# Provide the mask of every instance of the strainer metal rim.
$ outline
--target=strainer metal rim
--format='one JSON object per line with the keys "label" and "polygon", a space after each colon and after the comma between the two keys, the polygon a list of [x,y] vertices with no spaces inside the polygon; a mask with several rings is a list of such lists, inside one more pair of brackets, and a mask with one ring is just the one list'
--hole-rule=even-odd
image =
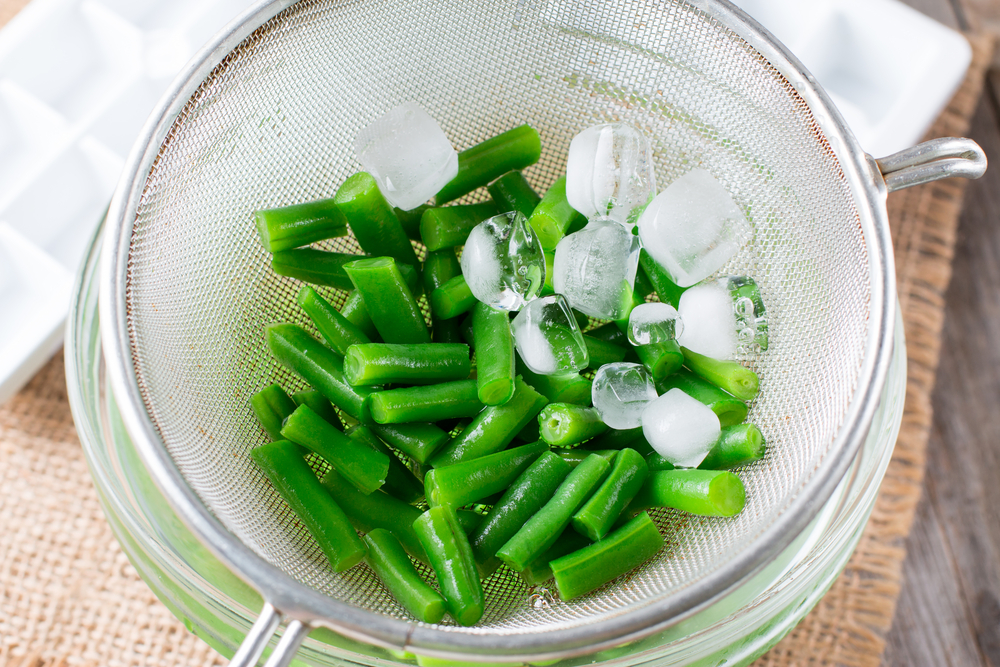
{"label": "strainer metal rim", "polygon": [[262,594],[265,600],[286,616],[309,625],[328,627],[350,638],[392,648],[410,648],[424,654],[467,659],[488,655],[515,660],[566,657],[599,650],[650,634],[679,621],[708,604],[761,567],[792,540],[818,512],[842,478],[867,434],[890,364],[894,323],[890,306],[895,289],[891,242],[885,205],[886,187],[875,161],[863,151],[834,104],[800,62],[758,23],[726,0],[687,0],[690,4],[743,38],[789,81],[807,104],[840,164],[855,201],[866,244],[871,282],[869,329],[855,394],[831,449],[794,502],[758,538],[716,571],[685,589],[597,623],[559,630],[511,635],[462,633],[384,617],[340,602],[307,587],[264,560],[227,530],[190,488],[169,455],[145,407],[133,367],[126,304],[127,268],[137,205],[161,145],[177,117],[207,75],[244,39],[296,0],[262,0],[235,19],[209,42],[178,76],[145,125],[128,158],[110,205],[102,255],[99,311],[108,378],[126,426],[149,472],[178,514],[212,551]]}

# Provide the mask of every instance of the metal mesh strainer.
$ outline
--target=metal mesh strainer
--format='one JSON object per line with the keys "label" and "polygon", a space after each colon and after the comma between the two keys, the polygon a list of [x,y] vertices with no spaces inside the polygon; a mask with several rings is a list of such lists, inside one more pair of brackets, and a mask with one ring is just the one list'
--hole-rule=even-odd
{"label": "metal mesh strainer", "polygon": [[[714,2],[574,2],[567,0],[523,0],[485,4],[440,0],[399,3],[307,0],[264,3],[228,30],[191,65],[139,142],[112,205],[102,281],[101,317],[112,385],[137,446],[181,516],[270,602],[238,661],[250,660],[279,622],[274,606],[292,619],[274,663],[289,657],[310,625],[325,625],[354,638],[443,656],[480,658],[570,655],[625,641],[678,619],[746,576],[792,539],[833,490],[863,437],[888,364],[894,291],[881,175],[798,64],[738,11]],[[488,609],[477,628],[414,624],[364,566],[334,575],[311,539],[252,464],[247,451],[264,440],[247,406],[250,393],[276,380],[291,390],[303,385],[272,362],[262,342],[263,325],[280,319],[306,323],[294,300],[297,284],[273,274],[252,226],[251,211],[328,196],[357,168],[351,146],[355,132],[385,110],[412,99],[434,116],[459,149],[525,121],[543,136],[542,160],[525,173],[542,192],[560,175],[571,136],[597,121],[629,120],[653,137],[659,183],[666,184],[695,166],[707,168],[727,186],[754,224],[754,238],[724,270],[755,276],[767,303],[772,340],[768,352],[744,360],[760,374],[763,389],[750,414],[770,443],[767,457],[740,472],[749,492],[746,510],[734,519],[703,519],[663,510],[655,515],[669,543],[657,559],[620,581],[572,603],[541,597],[505,570],[486,582]],[[906,169],[895,187],[969,168],[965,144],[938,146],[932,157],[952,156],[926,177],[928,155],[897,157],[882,170]],[[352,238],[327,244],[330,249],[357,251]]]}

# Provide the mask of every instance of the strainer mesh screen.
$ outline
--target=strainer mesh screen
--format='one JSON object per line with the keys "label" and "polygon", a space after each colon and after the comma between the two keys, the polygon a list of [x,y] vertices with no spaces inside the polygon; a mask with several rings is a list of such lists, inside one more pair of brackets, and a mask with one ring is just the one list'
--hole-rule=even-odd
{"label": "strainer mesh screen", "polygon": [[[408,618],[365,566],[332,574],[315,544],[250,461],[249,450],[267,440],[247,407],[250,394],[277,380],[291,393],[305,385],[272,362],[263,343],[263,325],[280,320],[308,324],[294,302],[298,283],[275,275],[255,235],[251,211],[330,196],[358,167],[351,144],[357,130],[394,105],[413,99],[435,117],[459,150],[526,121],[542,134],[542,159],[525,174],[541,193],[564,171],[569,140],[596,121],[628,120],[653,138],[660,189],[693,167],[706,168],[724,183],[752,221],[755,237],[722,272],[750,274],[759,282],[770,318],[770,350],[743,360],[760,374],[762,391],[750,414],[767,438],[768,456],[738,472],[747,485],[748,506],[734,519],[707,519],[661,510],[653,514],[668,542],[658,559],[595,593],[569,603],[525,586],[505,569],[486,582],[487,611],[480,626],[454,632],[506,633],[565,628],[623,612],[692,585],[760,535],[792,502],[830,448],[856,388],[868,325],[869,271],[861,225],[840,166],[803,100],[775,69],[736,34],[684,3],[520,2],[493,4],[432,0],[405,2],[299,2],[254,32],[213,71],[177,118],[148,177],[135,220],[128,272],[127,302],[134,364],[145,404],[173,460],[199,497],[231,531],[260,555],[304,583],[352,605],[400,618]],[[326,243],[328,249],[358,251],[352,239]],[[344,295],[320,290],[339,305]]]}

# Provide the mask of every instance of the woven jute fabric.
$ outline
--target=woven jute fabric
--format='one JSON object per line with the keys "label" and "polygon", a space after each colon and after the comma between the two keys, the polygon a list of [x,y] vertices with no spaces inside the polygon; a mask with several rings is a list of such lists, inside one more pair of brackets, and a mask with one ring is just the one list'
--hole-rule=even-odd
{"label": "woven jute fabric", "polygon": [[[67,399],[62,357],[58,355],[17,395],[0,408],[0,665],[8,667],[225,665],[225,660],[193,635],[151,593],[123,554],[102,514],[73,425]],[[889,205],[908,352],[909,373],[904,419],[897,446],[871,519],[858,548],[842,576],[803,622],[756,664],[768,667],[790,665],[877,665],[898,597],[907,536],[921,491],[925,448],[931,421],[930,395],[937,365],[945,294],[964,182],[950,179],[891,195]],[[929,136],[962,136],[977,103],[992,45],[990,38],[973,36],[974,62],[959,92],[936,123]],[[0,25],[24,5],[24,0],[0,0]]]}

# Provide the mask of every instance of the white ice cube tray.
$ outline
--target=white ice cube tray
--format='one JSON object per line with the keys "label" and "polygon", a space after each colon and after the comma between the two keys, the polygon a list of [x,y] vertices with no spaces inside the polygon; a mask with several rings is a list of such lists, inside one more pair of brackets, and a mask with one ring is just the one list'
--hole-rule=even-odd
{"label": "white ice cube tray", "polygon": [[211,36],[250,5],[253,0],[34,0],[0,32],[0,404],[7,400],[60,347],[73,279],[87,244],[111,196],[126,157],[143,123],[177,72]]}
{"label": "white ice cube tray", "polygon": [[[149,113],[176,73],[212,35],[249,6],[253,0],[34,0],[0,32],[0,403],[6,401],[60,346],[73,275],[117,180],[125,157]],[[880,157],[915,143],[947,102],[967,68],[972,53],[963,37],[893,0],[735,0],[738,4],[790,47],[825,86],[866,150]]]}

